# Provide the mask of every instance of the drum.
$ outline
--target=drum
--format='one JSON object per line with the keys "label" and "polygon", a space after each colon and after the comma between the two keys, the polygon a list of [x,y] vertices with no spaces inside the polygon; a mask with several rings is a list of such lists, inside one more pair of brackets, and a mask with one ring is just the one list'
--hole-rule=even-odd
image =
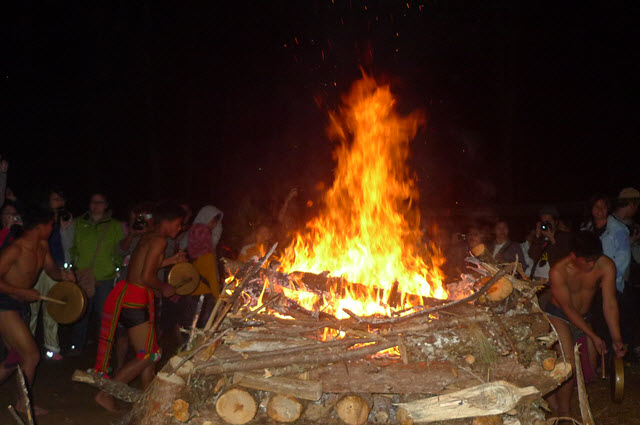
{"label": "drum", "polygon": [[75,322],[83,316],[87,307],[87,300],[85,292],[74,282],[66,281],[60,281],[53,286],[48,292],[47,297],[56,299],[65,303],[63,304],[48,302],[46,308],[51,317],[57,322],[61,324],[70,324]]}
{"label": "drum", "polygon": [[188,295],[194,292],[199,285],[201,277],[198,271],[194,265],[190,263],[185,262],[183,263],[176,263],[170,271],[168,277],[168,283],[175,288],[177,295]]}

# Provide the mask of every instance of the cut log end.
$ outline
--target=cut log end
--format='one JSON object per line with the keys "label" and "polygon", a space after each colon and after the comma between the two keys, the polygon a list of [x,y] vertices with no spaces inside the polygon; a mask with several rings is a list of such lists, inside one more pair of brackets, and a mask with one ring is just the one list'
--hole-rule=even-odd
{"label": "cut log end", "polygon": [[556,361],[554,357],[549,357],[545,359],[544,359],[542,365],[543,363],[543,368],[547,371],[552,371],[554,370]]}
{"label": "cut log end", "polygon": [[293,422],[300,418],[303,409],[303,405],[293,397],[278,394],[271,397],[267,405],[267,415],[272,419],[279,422],[284,422],[286,423]]}
{"label": "cut log end", "polygon": [[507,277],[502,277],[489,289],[486,295],[487,299],[494,302],[503,300],[509,296],[513,291],[513,287],[510,281]]}
{"label": "cut log end", "polygon": [[485,246],[484,244],[479,244],[477,245],[471,249],[471,253],[476,257],[478,257],[482,256],[485,252],[486,251]]}
{"label": "cut log end", "polygon": [[[193,371],[195,366],[193,362],[189,360],[180,365],[183,362],[183,358],[177,355],[172,357],[169,361],[169,363],[177,375],[183,378],[187,377]],[[175,369],[179,366],[180,364],[179,369]]]}
{"label": "cut log end", "polygon": [[407,409],[400,407],[397,412],[396,415],[396,419],[400,425],[413,425],[414,423],[413,419],[411,418]]}
{"label": "cut log end", "polygon": [[341,420],[348,425],[363,425],[367,420],[369,414],[370,408],[369,404],[362,397],[355,395],[351,395],[341,399],[336,406],[336,411]]}
{"label": "cut log end", "polygon": [[172,404],[172,416],[177,420],[181,422],[187,422],[189,418],[189,413],[188,409],[190,404],[181,399],[176,399]]}
{"label": "cut log end", "polygon": [[257,405],[251,394],[246,391],[237,388],[233,388],[221,395],[216,402],[216,411],[221,418],[232,425],[242,425],[253,419],[257,411]]}

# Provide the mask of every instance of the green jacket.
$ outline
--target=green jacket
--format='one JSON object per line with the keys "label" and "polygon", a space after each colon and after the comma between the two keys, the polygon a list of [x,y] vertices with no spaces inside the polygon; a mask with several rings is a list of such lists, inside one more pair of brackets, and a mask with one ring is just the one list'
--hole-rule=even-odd
{"label": "green jacket", "polygon": [[74,267],[78,270],[86,269],[90,266],[96,248],[103,231],[106,231],[95,260],[93,268],[94,276],[97,281],[109,280],[115,277],[117,267],[121,266],[122,262],[122,258],[117,251],[117,247],[120,240],[124,238],[123,228],[121,222],[111,217],[111,212],[107,212],[104,218],[97,223],[93,221],[88,212],[74,220],[73,225],[74,230],[73,245],[70,251]]}

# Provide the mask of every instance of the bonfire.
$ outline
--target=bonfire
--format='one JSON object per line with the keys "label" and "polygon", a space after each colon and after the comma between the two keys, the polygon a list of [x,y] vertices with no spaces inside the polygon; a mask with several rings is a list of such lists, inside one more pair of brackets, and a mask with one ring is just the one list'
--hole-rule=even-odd
{"label": "bonfire", "polygon": [[571,368],[549,348],[558,338],[539,308],[535,294],[541,282],[526,280],[519,264],[493,264],[488,255],[469,256],[469,272],[447,288],[440,268],[445,260],[437,247],[424,245],[417,206],[418,192],[407,164],[410,143],[426,117],[421,110],[401,117],[390,89],[365,74],[343,99],[339,111],[330,115],[329,136],[339,141],[334,153],[336,164],[333,185],[324,195],[321,211],[294,237],[291,245],[274,254],[276,247],[244,264],[225,259],[226,285],[204,329],[192,330],[188,348],[172,357],[146,392],[77,371],[75,379],[87,381],[135,405],[121,422],[135,424],[235,424],[276,422],[362,425],[366,423],[406,424],[453,420],[466,424],[479,417],[525,424],[544,420],[542,397],[570,376]]}

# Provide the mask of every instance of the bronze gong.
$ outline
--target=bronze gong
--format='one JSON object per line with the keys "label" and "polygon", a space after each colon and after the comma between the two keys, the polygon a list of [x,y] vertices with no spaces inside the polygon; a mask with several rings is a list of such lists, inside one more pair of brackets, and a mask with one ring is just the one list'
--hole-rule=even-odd
{"label": "bronze gong", "polygon": [[48,302],[46,308],[51,317],[57,322],[61,324],[70,324],[80,319],[86,311],[87,305],[87,301],[85,293],[76,283],[68,281],[60,281],[53,286],[48,292],[47,297],[62,301],[64,304]]}
{"label": "bronze gong", "polygon": [[188,295],[194,292],[199,285],[201,278],[199,273],[195,266],[190,263],[184,262],[182,263],[176,263],[170,271],[168,277],[168,283],[175,288],[177,295]]}
{"label": "bronze gong", "polygon": [[610,379],[612,400],[617,403],[622,402],[624,394],[624,363],[623,358],[617,356],[613,354],[612,364],[612,368],[610,374]]}

